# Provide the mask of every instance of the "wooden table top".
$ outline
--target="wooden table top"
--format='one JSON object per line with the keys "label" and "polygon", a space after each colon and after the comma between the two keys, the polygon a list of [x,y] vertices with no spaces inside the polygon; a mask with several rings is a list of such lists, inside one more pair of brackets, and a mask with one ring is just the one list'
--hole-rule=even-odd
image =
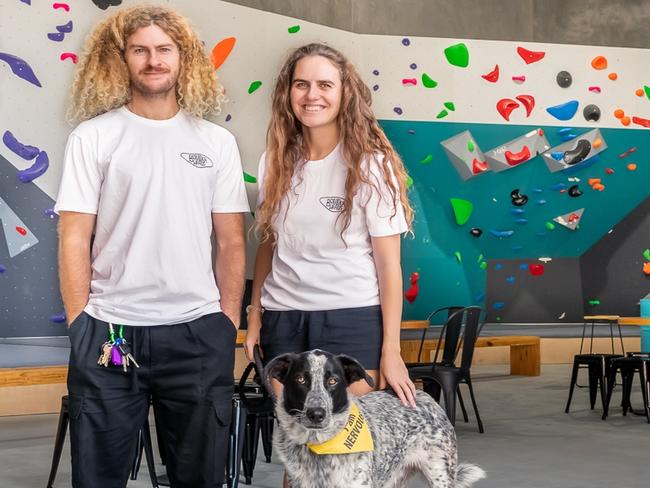
{"label": "wooden table top", "polygon": [[425,320],[410,320],[406,321],[402,321],[401,324],[401,329],[425,329],[429,327],[429,321]]}
{"label": "wooden table top", "polygon": [[621,317],[617,320],[619,325],[640,326],[650,326],[650,317]]}
{"label": "wooden table top", "polygon": [[585,316],[582,318],[586,321],[613,321],[613,322],[617,321],[620,317],[617,315],[592,315],[590,316]]}

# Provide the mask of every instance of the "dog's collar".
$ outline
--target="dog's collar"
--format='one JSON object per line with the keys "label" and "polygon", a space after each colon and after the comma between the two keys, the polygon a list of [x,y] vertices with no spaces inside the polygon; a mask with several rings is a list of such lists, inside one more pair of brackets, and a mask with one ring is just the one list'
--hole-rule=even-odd
{"label": "dog's collar", "polygon": [[351,403],[348,420],[343,429],[336,435],[332,438],[320,444],[307,443],[308,448],[316,454],[342,454],[374,451],[374,445],[371,433],[366,418],[355,403]]}

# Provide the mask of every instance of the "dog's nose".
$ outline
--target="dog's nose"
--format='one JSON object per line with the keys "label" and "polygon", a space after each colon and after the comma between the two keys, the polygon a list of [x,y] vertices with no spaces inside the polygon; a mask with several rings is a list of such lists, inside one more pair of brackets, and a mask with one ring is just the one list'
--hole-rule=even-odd
{"label": "dog's nose", "polygon": [[318,424],[322,423],[325,417],[325,409],[318,407],[314,408],[310,408],[306,410],[306,415],[309,420],[314,423]]}

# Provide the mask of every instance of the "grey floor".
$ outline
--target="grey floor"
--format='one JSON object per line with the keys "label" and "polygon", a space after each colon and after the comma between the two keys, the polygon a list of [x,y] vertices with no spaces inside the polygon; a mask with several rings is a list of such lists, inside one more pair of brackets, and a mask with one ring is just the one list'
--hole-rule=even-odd
{"label": "grey floor", "polygon": [[[478,488],[600,488],[615,486],[622,488],[647,488],[650,483],[650,426],[643,417],[632,415],[622,417],[620,407],[620,388],[614,394],[612,413],[606,422],[600,419],[600,409],[589,410],[586,390],[578,390],[574,396],[572,412],[568,415],[563,413],[570,370],[570,365],[550,365],[542,367],[542,376],[533,378],[507,376],[507,366],[484,366],[475,368],[474,373],[479,407],[487,432],[479,434],[471,415],[469,424],[457,423],[460,460],[479,464],[488,472],[488,478],[473,485]],[[44,488],[48,473],[57,419],[56,414],[0,418],[0,488]],[[282,469],[277,461],[267,465],[259,459],[251,488],[279,487]],[[70,486],[69,452],[65,450],[55,487]],[[144,466],[140,479],[128,485],[133,488],[150,486]],[[635,383],[632,405],[640,405],[639,385]],[[422,481],[415,479],[408,485],[412,488],[425,487]]]}

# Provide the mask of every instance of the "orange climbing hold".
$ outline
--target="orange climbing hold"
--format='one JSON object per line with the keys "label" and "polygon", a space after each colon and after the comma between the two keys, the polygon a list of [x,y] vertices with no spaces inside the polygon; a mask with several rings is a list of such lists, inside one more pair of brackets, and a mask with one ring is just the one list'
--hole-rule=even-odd
{"label": "orange climbing hold", "polygon": [[588,180],[588,184],[593,187],[596,184],[602,183],[600,178],[591,178]]}
{"label": "orange climbing hold", "polygon": [[601,147],[603,142],[602,139],[598,138],[594,140],[592,144],[592,147],[597,148]]}
{"label": "orange climbing hold", "polygon": [[613,72],[608,74],[608,78],[613,81],[616,80],[617,80],[618,76],[617,73]]}
{"label": "orange climbing hold", "polygon": [[643,273],[650,276],[650,262],[645,262],[643,266]]}
{"label": "orange climbing hold", "polygon": [[644,94],[644,90],[640,88],[636,90],[635,93],[637,97],[642,97]]}
{"label": "orange climbing hold", "polygon": [[635,171],[637,168],[637,164],[633,163],[629,163],[627,166],[627,169],[630,171]]}
{"label": "orange climbing hold", "polygon": [[621,109],[617,109],[614,111],[614,115],[617,119],[621,119],[624,115],[624,111]]}
{"label": "orange climbing hold", "polygon": [[597,70],[602,70],[607,68],[608,62],[607,64],[607,59],[603,56],[599,55],[594,58],[591,62],[592,67]]}
{"label": "orange climbing hold", "polygon": [[605,189],[605,186],[599,183],[598,183],[592,186],[592,188],[593,190],[602,191]]}
{"label": "orange climbing hold", "polygon": [[623,116],[620,120],[621,124],[625,126],[629,126],[631,122],[631,121],[630,117],[626,116]]}
{"label": "orange climbing hold", "polygon": [[230,37],[222,40],[212,49],[211,58],[212,63],[215,70],[219,68],[227,58],[234,47],[236,41],[236,37]]}

